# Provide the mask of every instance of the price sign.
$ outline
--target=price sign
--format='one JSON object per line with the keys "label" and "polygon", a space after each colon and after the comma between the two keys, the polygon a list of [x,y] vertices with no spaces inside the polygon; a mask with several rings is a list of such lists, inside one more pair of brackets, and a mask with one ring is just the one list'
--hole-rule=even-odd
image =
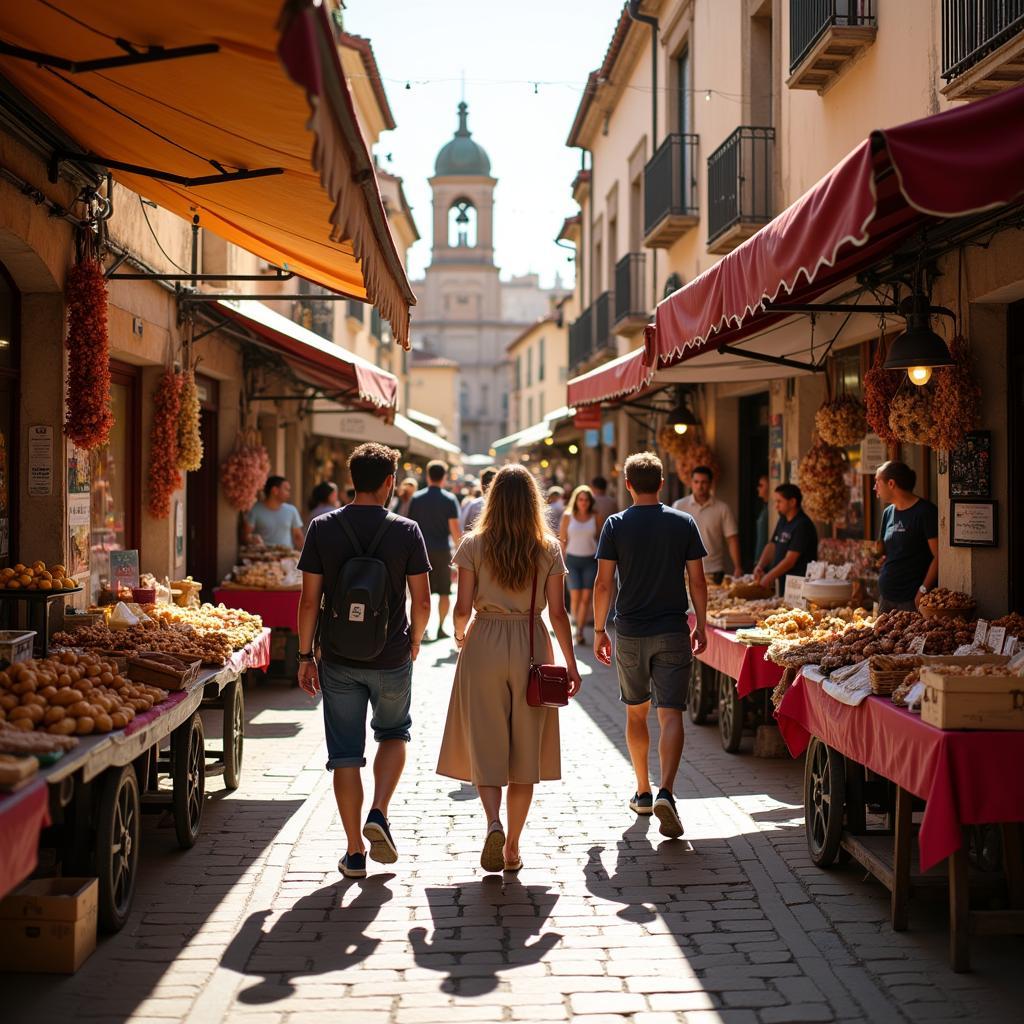
{"label": "price sign", "polygon": [[1018,647],[1018,638],[1014,636],[1008,636],[1005,641],[1003,646],[1002,653],[1011,657],[1016,654]]}
{"label": "price sign", "polygon": [[916,636],[911,642],[909,646],[909,652],[915,654],[923,654],[926,643],[926,637],[922,636]]}
{"label": "price sign", "polygon": [[788,574],[785,578],[785,584],[783,596],[783,601],[787,606],[795,608],[803,608],[803,602],[802,592],[803,586],[803,578]]}
{"label": "price sign", "polygon": [[986,643],[989,626],[989,622],[983,619],[979,619],[976,627],[974,639],[974,645],[979,646]]}
{"label": "price sign", "polygon": [[999,654],[1002,652],[1006,631],[1005,627],[992,626],[989,630],[986,643],[994,654]]}

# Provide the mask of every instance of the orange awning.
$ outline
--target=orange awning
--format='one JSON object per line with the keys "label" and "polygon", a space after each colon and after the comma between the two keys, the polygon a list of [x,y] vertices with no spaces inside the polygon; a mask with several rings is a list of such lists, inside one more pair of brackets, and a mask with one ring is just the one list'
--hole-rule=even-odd
{"label": "orange awning", "polygon": [[[361,134],[341,67],[327,9],[311,0],[289,0],[284,5],[248,0],[176,0],[174,5],[78,0],[65,11],[43,0],[25,0],[0,7],[0,73],[102,166],[109,166],[119,183],[188,219],[198,212],[202,226],[264,259],[334,291],[372,302],[390,323],[397,341],[408,348],[409,307],[416,302],[390,233],[371,158]],[[165,60],[81,70],[66,64],[124,57],[129,50],[212,46],[217,51]],[[12,48],[61,59],[43,64],[12,56]],[[235,171],[279,171],[262,176],[230,180]],[[168,181],[138,173],[140,167],[172,175]]]}

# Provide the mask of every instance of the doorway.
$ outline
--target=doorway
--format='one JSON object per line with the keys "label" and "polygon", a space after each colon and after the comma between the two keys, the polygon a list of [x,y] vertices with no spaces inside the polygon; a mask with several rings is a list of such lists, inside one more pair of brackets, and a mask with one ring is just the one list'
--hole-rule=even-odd
{"label": "doorway", "polygon": [[739,398],[739,433],[740,437],[738,519],[742,560],[744,568],[750,568],[761,553],[756,548],[756,522],[763,505],[756,494],[759,477],[768,474],[769,433],[769,396],[767,391]]}
{"label": "doorway", "polygon": [[[1019,516],[1019,510],[1024,507],[1024,444],[1021,440],[1021,434],[1024,429],[1024,301],[1009,305],[1007,323],[1008,400],[1008,508],[1011,516]],[[1009,529],[1008,533],[1009,541],[1009,593],[1011,610],[1024,613],[1024,536],[1019,529]]]}
{"label": "doorway", "polygon": [[218,582],[218,457],[218,385],[216,380],[196,375],[196,383],[200,399],[200,431],[204,455],[200,468],[186,475],[187,534],[186,573],[203,584],[202,598],[209,601]]}

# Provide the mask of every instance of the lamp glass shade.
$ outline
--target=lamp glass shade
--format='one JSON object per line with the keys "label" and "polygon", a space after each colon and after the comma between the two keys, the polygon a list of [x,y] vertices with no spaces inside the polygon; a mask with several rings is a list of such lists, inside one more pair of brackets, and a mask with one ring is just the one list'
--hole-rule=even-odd
{"label": "lamp glass shade", "polygon": [[914,318],[909,318],[908,329],[894,340],[883,367],[889,370],[905,370],[915,367],[934,367],[952,365],[954,361],[943,338],[931,329],[926,318],[923,323]]}

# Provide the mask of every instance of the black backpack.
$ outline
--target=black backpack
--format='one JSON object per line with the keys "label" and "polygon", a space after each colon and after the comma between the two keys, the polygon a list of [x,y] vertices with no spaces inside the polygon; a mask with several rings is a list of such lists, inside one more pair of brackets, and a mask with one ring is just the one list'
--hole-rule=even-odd
{"label": "black backpack", "polygon": [[378,656],[385,646],[388,634],[390,577],[386,563],[373,556],[386,531],[399,517],[389,511],[367,549],[363,550],[343,512],[337,517],[356,553],[344,563],[337,577],[332,594],[323,596],[319,626],[321,652],[328,657],[368,661]]}

